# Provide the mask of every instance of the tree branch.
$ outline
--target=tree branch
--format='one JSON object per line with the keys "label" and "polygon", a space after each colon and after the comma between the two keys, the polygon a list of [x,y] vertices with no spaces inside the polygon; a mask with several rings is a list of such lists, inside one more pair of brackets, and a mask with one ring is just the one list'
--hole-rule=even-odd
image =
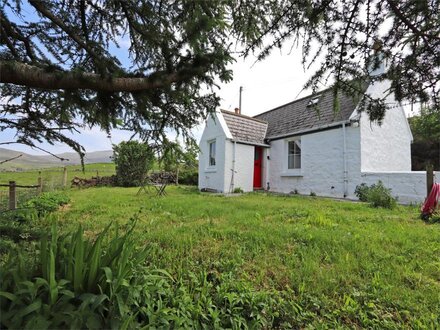
{"label": "tree branch", "polygon": [[0,165],[10,161],[12,161],[19,158],[23,156],[23,154],[21,154],[12,158],[1,161],[0,160]]}
{"label": "tree branch", "polygon": [[417,36],[423,37],[422,38],[426,44],[430,44],[428,39],[440,39],[440,37],[439,36],[431,35],[427,35],[421,31],[414,25],[409,21],[401,11],[393,0],[386,0],[389,5],[392,11],[396,16],[398,18]]}
{"label": "tree branch", "polygon": [[162,88],[176,82],[181,82],[206,73],[207,69],[203,67],[195,67],[191,66],[187,69],[174,73],[157,72],[146,77],[131,77],[119,78],[103,77],[100,75],[91,73],[69,72],[57,70],[55,71],[48,71],[38,67],[13,61],[6,61],[0,60],[0,83],[10,83],[23,86],[53,90],[66,89],[85,89],[97,91],[112,92],[134,92]]}
{"label": "tree branch", "polygon": [[92,56],[97,63],[102,62],[102,58],[96,54],[93,48],[92,48],[85,42],[76,34],[58,17],[53,14],[49,9],[45,7],[41,0],[29,0],[29,3],[41,14],[47,18],[53,23],[57,26],[63,31],[82,48],[91,56]]}

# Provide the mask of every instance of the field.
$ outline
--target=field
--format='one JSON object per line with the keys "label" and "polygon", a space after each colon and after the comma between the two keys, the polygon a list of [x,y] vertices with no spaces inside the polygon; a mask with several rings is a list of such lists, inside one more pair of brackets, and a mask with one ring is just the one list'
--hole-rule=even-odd
{"label": "field", "polygon": [[245,282],[257,291],[290,293],[291,299],[302,307],[315,313],[315,325],[328,321],[347,325],[364,324],[359,318],[369,318],[381,320],[379,324],[410,324],[414,326],[438,322],[440,313],[440,226],[428,225],[418,219],[416,208],[400,207],[395,211],[371,208],[364,204],[296,196],[276,196],[256,193],[235,197],[229,197],[201,194],[189,187],[170,187],[166,198],[159,198],[144,194],[136,196],[137,189],[107,188],[71,191],[71,206],[59,214],[61,224],[65,230],[71,230],[80,223],[92,237],[111,221],[124,224],[132,217],[137,218],[140,244],[151,244],[149,261],[154,267],[166,269],[176,278],[187,272],[229,273],[238,281]]}
{"label": "field", "polygon": [[[63,177],[64,167],[49,167],[51,168],[36,169],[25,171],[0,171],[0,184],[7,184],[11,181],[16,181],[16,185],[37,185],[39,176],[42,178],[43,187],[43,191],[51,191],[55,189],[63,189]],[[115,165],[112,163],[97,163],[93,164],[85,164],[84,171],[80,165],[72,165],[66,166],[67,170],[67,187],[70,187],[71,180],[76,176],[83,178],[90,178],[97,175],[104,176],[109,176],[115,174]],[[17,188],[17,195],[18,208],[24,201],[37,195],[37,189],[21,188]],[[0,211],[6,208],[8,195],[8,187],[0,187]]]}
{"label": "field", "polygon": [[[427,224],[420,220],[417,208],[400,206],[395,210],[374,209],[365,204],[302,196],[282,196],[254,193],[230,197],[200,193],[194,187],[168,186],[166,197],[156,197],[153,193],[137,195],[138,188],[111,188],[71,189],[66,191],[71,202],[49,218],[55,219],[61,232],[73,232],[80,225],[84,228],[86,237],[93,239],[110,223],[123,228],[132,221],[137,220],[135,245],[148,247],[147,263],[150,268],[167,270],[174,282],[186,287],[192,300],[181,301],[168,308],[180,310],[184,304],[200,304],[203,294],[209,296],[226,282],[234,288],[224,296],[228,299],[244,299],[248,297],[279,297],[290,309],[261,309],[260,314],[275,313],[269,326],[304,328],[372,327],[381,328],[436,328],[440,322],[440,224]],[[207,282],[211,283],[208,290],[204,289]]]}

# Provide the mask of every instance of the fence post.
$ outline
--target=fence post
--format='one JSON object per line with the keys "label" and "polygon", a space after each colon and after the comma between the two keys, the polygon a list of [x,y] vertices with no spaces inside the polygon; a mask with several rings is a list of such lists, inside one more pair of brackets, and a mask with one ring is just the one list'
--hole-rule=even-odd
{"label": "fence post", "polygon": [[9,210],[15,210],[17,206],[16,193],[16,182],[14,181],[9,181]]}
{"label": "fence post", "polygon": [[65,166],[63,170],[63,187],[66,188],[67,184],[67,167]]}
{"label": "fence post", "polygon": [[38,194],[41,194],[43,189],[43,181],[41,175],[41,171],[39,171],[39,175],[37,184],[38,186],[37,190]]}
{"label": "fence post", "polygon": [[426,168],[426,174],[427,192],[427,196],[429,195],[432,189],[434,181],[433,169],[433,165],[429,164],[428,164]]}

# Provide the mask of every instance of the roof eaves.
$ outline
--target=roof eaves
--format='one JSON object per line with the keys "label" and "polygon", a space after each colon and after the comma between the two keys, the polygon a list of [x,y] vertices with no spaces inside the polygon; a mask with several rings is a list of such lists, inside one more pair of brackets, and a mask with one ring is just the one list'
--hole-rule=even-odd
{"label": "roof eaves", "polygon": [[273,136],[268,136],[267,135],[266,140],[276,140],[296,135],[307,134],[314,132],[317,132],[331,128],[335,128],[343,124],[348,124],[352,121],[348,120],[347,120],[336,122],[329,124],[306,129],[294,131],[284,134]]}

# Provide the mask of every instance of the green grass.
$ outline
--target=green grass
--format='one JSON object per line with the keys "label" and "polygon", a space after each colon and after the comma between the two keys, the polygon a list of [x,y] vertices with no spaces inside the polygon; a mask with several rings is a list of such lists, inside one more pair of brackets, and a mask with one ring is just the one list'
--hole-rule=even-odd
{"label": "green grass", "polygon": [[201,194],[189,187],[167,187],[168,196],[160,198],[144,194],[136,196],[137,188],[99,188],[70,191],[71,205],[58,213],[60,227],[65,231],[72,231],[81,223],[87,236],[92,238],[111,221],[124,226],[133,217],[138,218],[137,235],[139,246],[147,244],[150,250],[148,260],[152,267],[166,269],[176,278],[184,278],[191,283],[191,273],[228,274],[259,292],[278,292],[314,316],[309,321],[311,327],[364,327],[375,326],[383,328],[420,327],[434,328],[440,321],[440,228],[439,224],[427,225],[419,219],[418,209],[400,206],[394,210],[374,209],[364,204],[298,196],[280,196],[261,194],[246,194],[239,197],[229,197]]}
{"label": "green grass", "polygon": [[[11,181],[15,181],[19,184],[24,185],[36,185],[40,172],[44,183],[49,187],[52,186],[58,186],[62,185],[63,175],[63,167],[52,167],[36,170],[31,170],[20,172],[14,171],[0,172],[0,183],[5,184]],[[98,171],[100,176],[107,176],[115,174],[115,165],[112,163],[98,163],[94,164],[86,164],[84,173],[80,165],[73,165],[67,166],[68,176],[68,183],[70,186],[70,182],[75,176],[89,178],[96,175]]]}
{"label": "green grass", "polygon": [[[37,185],[39,176],[41,176],[43,183],[43,191],[50,191],[63,188],[63,177],[64,167],[52,167],[42,169],[25,171],[21,172],[17,171],[0,171],[0,184],[7,184],[11,181],[16,181],[16,185]],[[97,175],[97,173],[101,176],[109,176],[115,174],[115,165],[112,163],[98,163],[94,164],[87,164],[86,163],[84,173],[80,165],[73,165],[67,166],[67,187],[70,187],[71,181],[75,176],[83,178],[90,178]],[[19,208],[29,199],[34,197],[38,194],[36,189],[22,188],[17,188],[17,204]],[[8,187],[0,187],[0,211],[7,207],[8,193]]]}

